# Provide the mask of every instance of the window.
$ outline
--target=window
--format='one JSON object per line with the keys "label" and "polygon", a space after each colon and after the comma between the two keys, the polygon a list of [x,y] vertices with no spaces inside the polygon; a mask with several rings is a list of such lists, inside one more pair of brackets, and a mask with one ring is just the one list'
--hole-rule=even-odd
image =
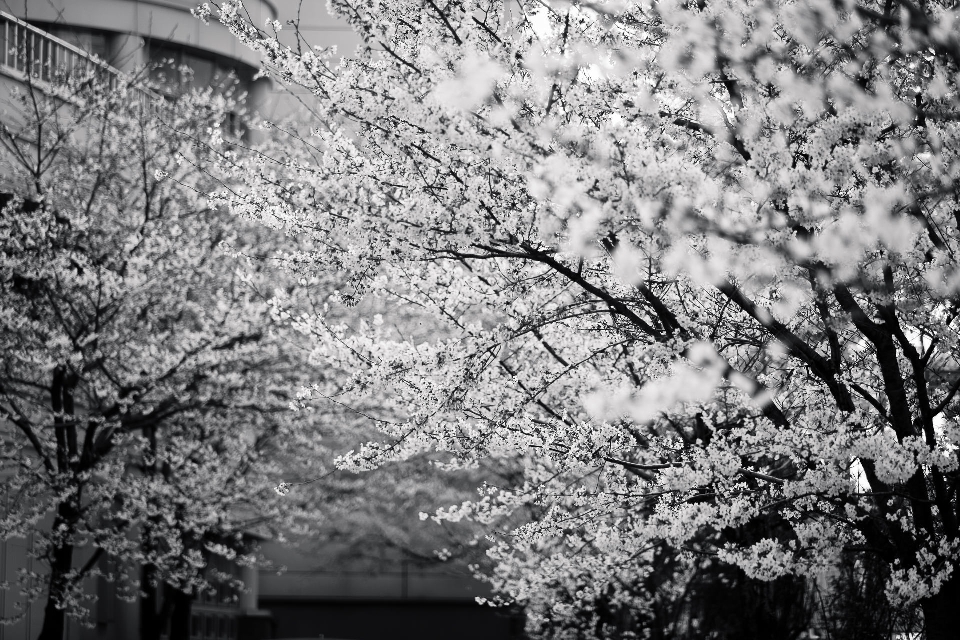
{"label": "window", "polygon": [[169,94],[177,94],[192,89],[202,89],[210,87],[219,93],[226,92],[236,85],[237,93],[248,91],[251,73],[245,70],[238,69],[228,61],[202,52],[196,52],[170,43],[151,41],[148,49],[149,61],[151,66],[150,79],[161,90]]}
{"label": "window", "polygon": [[179,56],[177,50],[151,42],[149,50],[150,80],[160,90],[169,93],[179,93],[181,83],[179,69]]}
{"label": "window", "polygon": [[51,26],[40,26],[56,37],[69,43],[92,55],[99,57],[103,61],[108,62],[110,58],[109,40],[106,33],[93,30],[74,27]]}
{"label": "window", "polygon": [[212,59],[202,57],[188,54],[183,54],[183,64],[192,69],[191,86],[199,88],[210,86],[214,83],[217,72],[217,67]]}

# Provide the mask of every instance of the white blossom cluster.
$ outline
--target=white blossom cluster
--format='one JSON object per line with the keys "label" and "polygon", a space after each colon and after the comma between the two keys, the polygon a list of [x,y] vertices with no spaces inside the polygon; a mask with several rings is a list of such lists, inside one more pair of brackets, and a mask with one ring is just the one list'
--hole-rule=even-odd
{"label": "white blossom cluster", "polygon": [[227,157],[220,169],[245,186],[220,193],[232,211],[311,240],[319,250],[297,257],[298,274],[339,273],[344,284],[335,300],[349,306],[377,300],[378,322],[343,322],[324,311],[289,315],[312,340],[314,361],[352,372],[342,398],[381,397],[403,418],[377,423],[384,438],[355,448],[337,463],[356,472],[434,452],[451,469],[506,469],[473,499],[420,518],[482,524],[490,538],[491,582],[500,598],[526,605],[532,629],[543,636],[601,638],[614,632],[600,612],[629,611],[633,621],[646,619],[699,571],[733,565],[758,581],[796,574],[822,581],[845,553],[873,553],[889,572],[887,595],[923,606],[928,625],[950,627],[958,564],[957,392],[960,367],[956,298],[960,277],[958,65],[957,9],[949,3],[857,0],[538,2],[333,0],[330,6],[364,38],[364,47],[338,63],[321,52],[290,49],[245,20],[234,2],[223,3],[218,16],[243,42],[264,54],[269,73],[310,90],[317,119],[278,131],[257,160]]}

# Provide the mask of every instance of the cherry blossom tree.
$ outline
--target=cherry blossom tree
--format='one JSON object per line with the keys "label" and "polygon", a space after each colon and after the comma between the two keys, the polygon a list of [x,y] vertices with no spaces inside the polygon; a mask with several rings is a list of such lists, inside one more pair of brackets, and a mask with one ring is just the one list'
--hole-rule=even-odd
{"label": "cherry blossom tree", "polygon": [[18,95],[21,120],[2,130],[4,194],[0,231],[0,407],[7,506],[0,521],[3,539],[35,533],[36,554],[47,570],[20,574],[25,603],[45,601],[41,640],[62,639],[67,616],[83,619],[92,596],[86,586],[95,575],[117,583],[120,595],[143,598],[144,637],[158,637],[169,618],[173,637],[189,636],[190,600],[222,577],[204,570],[216,556],[241,564],[256,561],[245,532],[290,525],[313,511],[283,500],[272,490],[290,447],[309,457],[320,446],[307,420],[290,421],[291,388],[306,371],[304,351],[271,320],[270,288],[282,284],[269,259],[278,234],[256,225],[242,225],[201,198],[203,172],[198,170],[218,148],[197,141],[219,133],[230,100],[209,93],[184,96],[175,102],[150,102],[136,86],[109,86],[93,78],[64,78],[62,84],[29,85]]}
{"label": "cherry blossom tree", "polygon": [[[960,216],[958,202],[958,11],[951,2],[899,0],[534,1],[334,0],[329,5],[363,37],[365,45],[343,60],[304,41],[293,49],[248,19],[237,1],[199,7],[201,19],[217,18],[265,57],[268,72],[313,92],[312,115],[298,127],[274,128],[274,142],[256,161],[225,155],[223,165],[248,186],[215,194],[236,213],[310,239],[319,250],[297,256],[302,273],[329,271],[351,276],[340,300],[381,297],[398,313],[421,314],[432,335],[410,337],[389,321],[349,325],[321,313],[303,314],[300,325],[315,341],[316,358],[353,371],[353,393],[381,393],[405,408],[405,421],[379,423],[388,442],[371,443],[339,459],[345,469],[367,469],[429,451],[443,452],[451,469],[495,461],[517,469],[510,481],[485,484],[478,498],[433,513],[437,521],[473,520],[490,528],[493,584],[504,598],[527,606],[530,631],[560,637],[609,637],[618,624],[599,615],[598,601],[642,617],[657,601],[647,582],[665,553],[674,564],[653,590],[679,589],[704,561],[733,567],[752,579],[771,581],[790,575],[825,581],[850,553],[880,563],[888,602],[922,608],[927,638],[952,638],[960,621],[957,423]],[[617,633],[642,635],[641,624]]]}

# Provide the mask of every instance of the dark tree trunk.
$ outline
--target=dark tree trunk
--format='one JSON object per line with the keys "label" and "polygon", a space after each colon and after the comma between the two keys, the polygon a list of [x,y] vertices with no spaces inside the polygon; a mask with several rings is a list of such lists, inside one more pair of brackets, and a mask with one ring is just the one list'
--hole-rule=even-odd
{"label": "dark tree trunk", "polygon": [[179,638],[187,638],[191,637],[191,631],[190,627],[193,596],[180,590],[168,587],[166,597],[172,604],[171,618],[170,638],[174,639]]}
{"label": "dark tree trunk", "polygon": [[51,560],[51,570],[48,596],[44,611],[42,627],[37,640],[62,640],[65,632],[65,610],[62,605],[66,594],[69,589],[69,581],[68,574],[72,568],[73,552],[73,545],[68,542],[69,536],[72,531],[72,507],[67,504],[60,504],[53,525],[53,531],[60,531],[61,527],[65,527],[64,536],[53,550]]}
{"label": "dark tree trunk", "polygon": [[158,587],[153,581],[153,568],[151,564],[143,565],[141,582],[143,594],[140,603],[140,628],[142,640],[155,640],[160,635],[157,629],[158,607]]}
{"label": "dark tree trunk", "polygon": [[144,595],[140,604],[140,634],[141,640],[159,640],[169,622],[172,604],[169,591],[161,599],[161,592],[164,587],[163,583],[156,580],[156,567],[149,564],[143,567],[143,578],[142,582]]}
{"label": "dark tree trunk", "polygon": [[924,626],[927,640],[956,640],[960,631],[960,576],[956,567],[949,580],[943,584],[938,594],[924,600],[921,604],[924,616]]}
{"label": "dark tree trunk", "polygon": [[[75,529],[82,486],[76,486],[75,494],[66,501],[59,503],[51,531],[53,548],[50,555],[50,573],[48,594],[40,633],[37,640],[63,640],[66,623],[64,602],[69,591],[74,547],[70,540]],[[73,423],[74,408],[73,389],[77,383],[77,376],[69,372],[63,364],[54,368],[50,389],[56,439],[57,465],[59,473],[69,472],[77,451],[76,427]]]}
{"label": "dark tree trunk", "polygon": [[[171,613],[171,599],[168,586],[159,579],[159,572],[157,566],[148,562],[142,567],[142,589],[144,594],[140,603],[140,634],[141,640],[159,640],[165,629]],[[156,549],[155,533],[156,518],[150,518],[144,524],[141,536],[141,543],[146,556],[150,557]],[[149,431],[151,446],[151,454],[154,461],[156,457],[156,429]],[[147,475],[153,475],[156,469],[153,463],[147,466]]]}

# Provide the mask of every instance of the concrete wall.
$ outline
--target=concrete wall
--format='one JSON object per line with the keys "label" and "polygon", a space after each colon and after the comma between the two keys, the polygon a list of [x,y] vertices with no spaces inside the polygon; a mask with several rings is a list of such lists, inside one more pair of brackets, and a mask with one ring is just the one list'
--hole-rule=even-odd
{"label": "concrete wall", "polygon": [[274,542],[264,542],[261,553],[276,567],[285,567],[284,571],[260,570],[259,591],[262,598],[339,598],[401,600],[448,600],[474,603],[475,597],[490,595],[487,586],[474,578],[462,563],[424,563],[406,559],[397,551],[373,548],[366,557],[357,557],[356,552],[348,547],[331,543],[312,548],[300,548]]}
{"label": "concrete wall", "polygon": [[277,638],[322,638],[348,640],[518,640],[522,637],[523,619],[513,613],[467,602],[433,601],[420,600],[392,601],[373,600],[367,601],[261,600],[264,608],[271,610],[275,621]]}
{"label": "concrete wall", "polygon": [[[126,45],[131,51],[143,43],[139,39],[151,38],[194,47],[243,62],[254,67],[259,67],[259,56],[236,40],[225,27],[213,21],[207,26],[191,16],[189,11],[200,2],[193,0],[7,0],[3,9],[20,18],[33,22],[56,23],[91,29],[97,29],[129,35],[134,39]],[[277,17],[275,6],[265,0],[245,0],[254,21],[261,26],[267,18],[273,19]]]}
{"label": "concrete wall", "polygon": [[[207,26],[191,16],[190,12],[201,0],[0,0],[0,9],[31,22],[101,30],[110,34],[105,61],[125,72],[131,72],[147,63],[147,43],[149,39],[182,45],[238,61],[252,68],[260,68],[259,55],[242,45],[221,25],[212,19]],[[329,15],[324,0],[245,0],[253,21],[261,27],[268,18],[278,20],[282,23],[298,19],[303,36],[311,46],[336,47],[340,55],[349,55],[362,41],[345,23]],[[268,80],[258,80],[249,89],[248,107],[270,120],[277,121],[302,114],[302,102],[309,104],[312,98],[309,92],[299,87],[286,87]],[[280,33],[282,43],[296,45],[293,27],[285,24]]]}
{"label": "concrete wall", "polygon": [[259,606],[273,615],[277,637],[284,638],[322,637],[352,640],[508,640],[521,637],[522,620],[511,612],[478,605],[475,596],[490,594],[486,586],[472,578],[466,568],[459,563],[423,564],[404,559],[400,554],[382,549],[370,549],[371,558],[351,556],[333,544],[321,545],[319,549],[300,549],[271,542],[263,545],[263,554],[276,565],[286,567],[286,571],[262,570],[259,579]]}

